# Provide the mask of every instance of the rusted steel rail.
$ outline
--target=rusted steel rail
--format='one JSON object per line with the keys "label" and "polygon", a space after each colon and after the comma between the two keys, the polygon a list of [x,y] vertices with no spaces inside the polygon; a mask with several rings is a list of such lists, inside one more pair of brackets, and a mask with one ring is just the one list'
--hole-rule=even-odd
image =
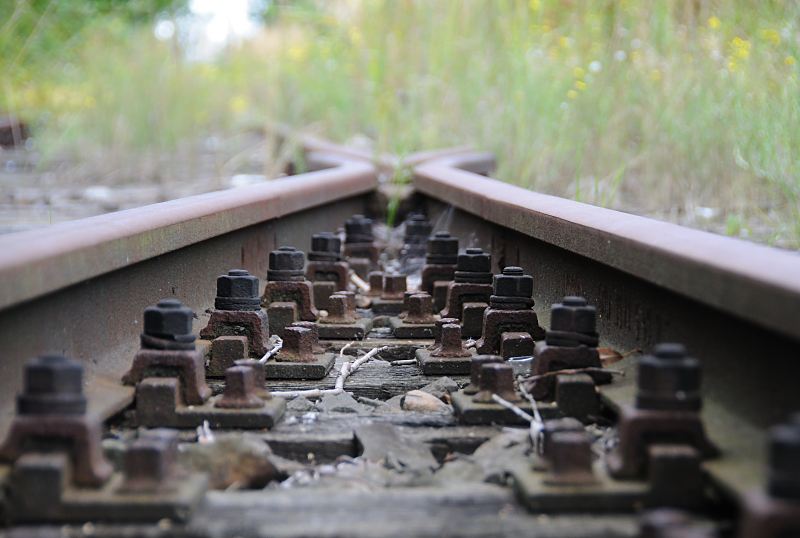
{"label": "rusted steel rail", "polygon": [[[415,168],[415,189],[426,196],[430,214],[450,212],[450,230],[462,236],[477,234],[479,244],[490,244],[499,266],[516,265],[530,269],[535,279],[535,297],[540,320],[549,318],[549,305],[564,295],[586,296],[599,312],[598,329],[604,342],[623,352],[649,349],[659,341],[681,341],[703,362],[706,423],[711,433],[726,449],[725,457],[706,464],[724,486],[738,495],[763,483],[767,426],[785,420],[788,414],[800,408],[800,391],[795,390],[800,371],[800,258],[797,254],[695,230],[663,222],[554,197],[484,178],[463,168],[480,163],[481,155],[464,153],[424,163]],[[614,407],[634,400],[635,361],[630,358],[620,363],[630,375],[625,379],[601,389]]]}
{"label": "rusted steel rail", "polygon": [[[351,214],[375,211],[400,166],[414,178],[408,195],[437,225],[462,238],[462,247],[479,246],[491,250],[494,274],[507,265],[518,265],[534,276],[535,311],[542,326],[549,326],[550,306],[566,295],[582,295],[598,308],[598,328],[603,344],[628,356],[615,366],[629,374],[600,390],[612,411],[634,399],[634,356],[661,341],[682,341],[703,364],[704,416],[711,438],[723,448],[723,457],[703,464],[723,490],[735,501],[748,490],[764,484],[765,429],[800,408],[800,392],[795,389],[800,371],[800,255],[533,192],[487,178],[494,168],[494,156],[464,148],[419,153],[402,158],[341,147],[318,138],[300,137],[310,172],[257,185],[203,195],[0,237],[0,422],[0,434],[6,434],[25,359],[49,352],[61,352],[84,362],[90,411],[107,418],[129,405],[134,392],[119,383],[137,349],[142,308],[174,295],[199,314],[214,303],[213,280],[232,267],[241,267],[262,278],[266,274],[268,253],[283,243],[307,249],[310,232],[336,229]],[[488,511],[508,502],[508,492],[484,491]],[[349,428],[346,433],[328,432],[339,450],[353,443]],[[210,494],[217,504],[206,516],[210,521],[226,509],[223,493]],[[250,501],[276,506],[289,501],[277,494]],[[270,432],[278,444],[293,445],[292,432]],[[431,497],[448,506],[450,497],[434,490]],[[512,521],[523,528],[529,522],[521,517]]]}
{"label": "rusted steel rail", "polygon": [[0,430],[4,432],[14,411],[13,399],[21,378],[24,359],[55,350],[85,361],[90,403],[95,411],[107,417],[131,402],[132,390],[120,386],[119,379],[136,350],[143,305],[153,304],[163,297],[179,294],[184,302],[200,313],[213,302],[214,289],[207,284],[233,266],[240,266],[256,274],[265,274],[268,252],[283,243],[306,244],[306,226],[332,230],[348,216],[363,209],[365,199],[378,185],[377,171],[370,163],[330,154],[325,161],[331,168],[251,186],[205,194],[0,237],[0,349],[4,350],[0,369]]}

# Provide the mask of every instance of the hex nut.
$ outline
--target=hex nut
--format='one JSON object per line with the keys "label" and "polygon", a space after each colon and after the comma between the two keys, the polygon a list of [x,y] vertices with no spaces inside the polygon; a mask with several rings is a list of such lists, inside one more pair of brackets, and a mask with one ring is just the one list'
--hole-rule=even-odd
{"label": "hex nut", "polygon": [[685,410],[696,411],[701,408],[702,401],[700,393],[701,371],[699,360],[688,356],[684,345],[672,343],[656,344],[652,354],[644,356],[639,362],[636,404],[640,409]]}
{"label": "hex nut", "polygon": [[226,275],[222,275],[217,278],[217,295],[215,299],[215,308],[218,310],[260,310],[259,279],[255,276],[251,275],[248,271],[241,269],[231,269]]}
{"label": "hex nut", "polygon": [[[194,315],[193,311],[175,299],[163,299],[154,306],[147,307],[144,312],[144,333],[151,336],[183,341],[193,341],[192,328],[192,323]],[[191,340],[187,336],[192,336]]]}
{"label": "hex nut", "polygon": [[61,355],[44,355],[27,361],[24,370],[24,381],[23,392],[17,396],[17,413],[21,415],[60,414],[77,415],[84,414],[86,410],[86,399],[83,393],[83,368],[80,363]]}
{"label": "hex nut", "polygon": [[491,273],[491,255],[478,248],[468,248],[458,254],[457,261],[457,271],[477,273]]}
{"label": "hex nut", "polygon": [[503,269],[502,273],[494,275],[493,280],[493,295],[501,297],[515,297],[530,298],[533,294],[533,277],[524,273],[523,269],[519,267],[510,266]]}
{"label": "hex nut", "polygon": [[291,246],[283,246],[275,250],[271,251],[269,255],[269,269],[281,271],[302,271],[305,264],[305,256],[303,252]]}

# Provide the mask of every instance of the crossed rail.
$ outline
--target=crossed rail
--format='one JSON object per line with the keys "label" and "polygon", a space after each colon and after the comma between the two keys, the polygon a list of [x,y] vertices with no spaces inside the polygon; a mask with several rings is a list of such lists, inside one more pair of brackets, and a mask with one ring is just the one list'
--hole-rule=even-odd
{"label": "crossed rail", "polygon": [[[493,155],[463,148],[421,152],[401,158],[340,146],[315,137],[300,136],[310,172],[235,189],[215,192],[51,226],[0,237],[0,346],[4,353],[0,368],[0,430],[4,429],[13,408],[11,404],[24,359],[56,349],[86,361],[90,397],[95,412],[108,416],[131,403],[132,391],[119,386],[119,377],[134,350],[141,307],[179,288],[186,302],[197,311],[211,303],[208,282],[236,261],[256,274],[268,251],[287,237],[301,238],[296,218],[308,218],[311,226],[329,226],[342,221],[346,211],[363,210],[365,200],[379,189],[388,188],[399,167],[411,171],[414,190],[437,209],[452,207],[459,211],[462,228],[484,222],[511,261],[520,261],[529,245],[548,260],[547,273],[576,271],[581,279],[615,277],[617,287],[597,285],[591,290],[607,297],[604,306],[629,310],[633,314],[618,316],[616,333],[630,332],[640,289],[647,292],[653,310],[668,292],[676,304],[655,321],[670,331],[669,315],[685,334],[695,331],[698,348],[706,331],[712,341],[703,348],[720,347],[710,364],[718,379],[710,379],[710,388],[720,403],[720,435],[726,435],[772,384],[793,384],[790,373],[761,371],[759,365],[745,363],[769,358],[774,369],[795,365],[800,343],[800,255],[534,192],[485,177],[494,169]],[[755,410],[750,413],[741,455],[721,460],[722,474],[742,476],[742,467],[725,470],[757,455],[762,426]],[[606,392],[612,403],[630,398],[630,384],[620,383]],[[782,411],[797,403],[792,391],[781,389],[783,400],[772,405]],[[750,466],[742,488],[758,479]],[[725,372],[728,356],[739,371]],[[552,287],[563,293],[562,280]],[[512,244],[524,238],[525,247]],[[744,330],[752,331],[752,343]]]}

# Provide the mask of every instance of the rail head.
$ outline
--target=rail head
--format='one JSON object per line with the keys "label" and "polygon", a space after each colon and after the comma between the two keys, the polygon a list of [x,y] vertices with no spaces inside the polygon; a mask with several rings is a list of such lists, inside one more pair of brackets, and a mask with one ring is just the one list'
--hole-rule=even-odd
{"label": "rail head", "polygon": [[479,154],[460,154],[422,163],[414,169],[414,186],[417,191],[444,201],[468,213],[609,266],[795,339],[800,339],[800,325],[796,321],[800,308],[800,254],[696,230],[673,224],[539,193],[470,172],[487,156]]}
{"label": "rail head", "polygon": [[207,193],[175,200],[63,223],[43,228],[0,236],[0,310],[33,299],[102,274],[179,249],[198,242],[288,214],[372,191],[378,186],[377,169],[367,161],[351,159],[336,153],[325,157],[331,168],[269,181],[260,184]]}

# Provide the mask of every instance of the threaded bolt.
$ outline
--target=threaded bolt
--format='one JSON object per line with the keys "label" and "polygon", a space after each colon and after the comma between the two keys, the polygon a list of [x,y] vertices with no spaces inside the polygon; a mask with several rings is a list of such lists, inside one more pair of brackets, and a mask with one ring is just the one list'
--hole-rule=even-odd
{"label": "threaded bolt", "polygon": [[557,431],[552,434],[549,441],[550,449],[549,453],[550,471],[549,482],[561,484],[583,484],[590,483],[595,481],[592,470],[592,462],[591,441],[587,432],[583,430],[579,431]]}
{"label": "threaded bolt", "polygon": [[313,336],[310,329],[290,325],[284,330],[283,343],[282,349],[279,353],[278,360],[284,359],[299,362],[309,362],[313,361],[313,349],[312,342]]}
{"label": "threaded bolt", "polygon": [[328,315],[327,320],[331,322],[342,323],[346,324],[355,322],[356,317],[354,309],[351,310],[350,300],[347,296],[336,293],[330,296],[328,307]]}
{"label": "threaded bolt", "polygon": [[323,349],[319,343],[319,327],[316,322],[306,321],[295,321],[290,326],[303,328],[307,329],[311,331],[311,339],[312,349],[314,353],[319,353],[323,351]]}
{"label": "threaded bolt", "polygon": [[398,300],[403,298],[404,293],[407,289],[407,279],[406,275],[398,274],[384,274],[382,297],[383,299],[392,300]]}
{"label": "threaded bolt", "polygon": [[258,408],[264,406],[264,401],[256,395],[256,391],[255,374],[252,368],[241,366],[234,366],[227,369],[225,373],[225,388],[222,395],[215,404],[216,407],[225,408]]}
{"label": "threaded bolt", "polygon": [[459,320],[455,318],[442,318],[435,321],[434,324],[433,334],[434,342],[431,347],[435,348],[441,345],[441,329],[444,325],[449,324],[459,324]]}
{"label": "threaded bolt", "polygon": [[494,363],[482,364],[481,369],[479,391],[473,398],[474,402],[486,403],[490,403],[494,401],[492,397],[495,394],[504,399],[511,402],[521,400],[514,388],[514,377],[512,365],[504,363]]}
{"label": "threaded bolt", "polygon": [[383,282],[384,274],[379,271],[373,271],[368,274],[369,292],[369,296],[379,296],[382,294],[383,286]]}
{"label": "threaded bolt", "polygon": [[480,388],[482,371],[483,365],[493,363],[504,363],[502,357],[495,355],[477,355],[472,357],[470,365],[470,383],[464,390],[464,394],[476,394]]}
{"label": "threaded bolt", "polygon": [[257,359],[247,358],[249,359],[241,359],[234,361],[234,365],[244,367],[251,368],[254,373],[254,383],[257,388],[264,388],[266,383],[265,370],[264,364]]}
{"label": "threaded bolt", "polygon": [[161,428],[144,431],[127,449],[124,456],[124,480],[121,489],[125,491],[148,492],[157,490],[163,485],[175,474],[175,470],[178,448],[178,436],[175,430]]}
{"label": "threaded bolt", "polygon": [[428,293],[413,293],[407,300],[407,314],[405,320],[406,323],[415,324],[429,324],[434,322],[433,307],[433,299]]}

